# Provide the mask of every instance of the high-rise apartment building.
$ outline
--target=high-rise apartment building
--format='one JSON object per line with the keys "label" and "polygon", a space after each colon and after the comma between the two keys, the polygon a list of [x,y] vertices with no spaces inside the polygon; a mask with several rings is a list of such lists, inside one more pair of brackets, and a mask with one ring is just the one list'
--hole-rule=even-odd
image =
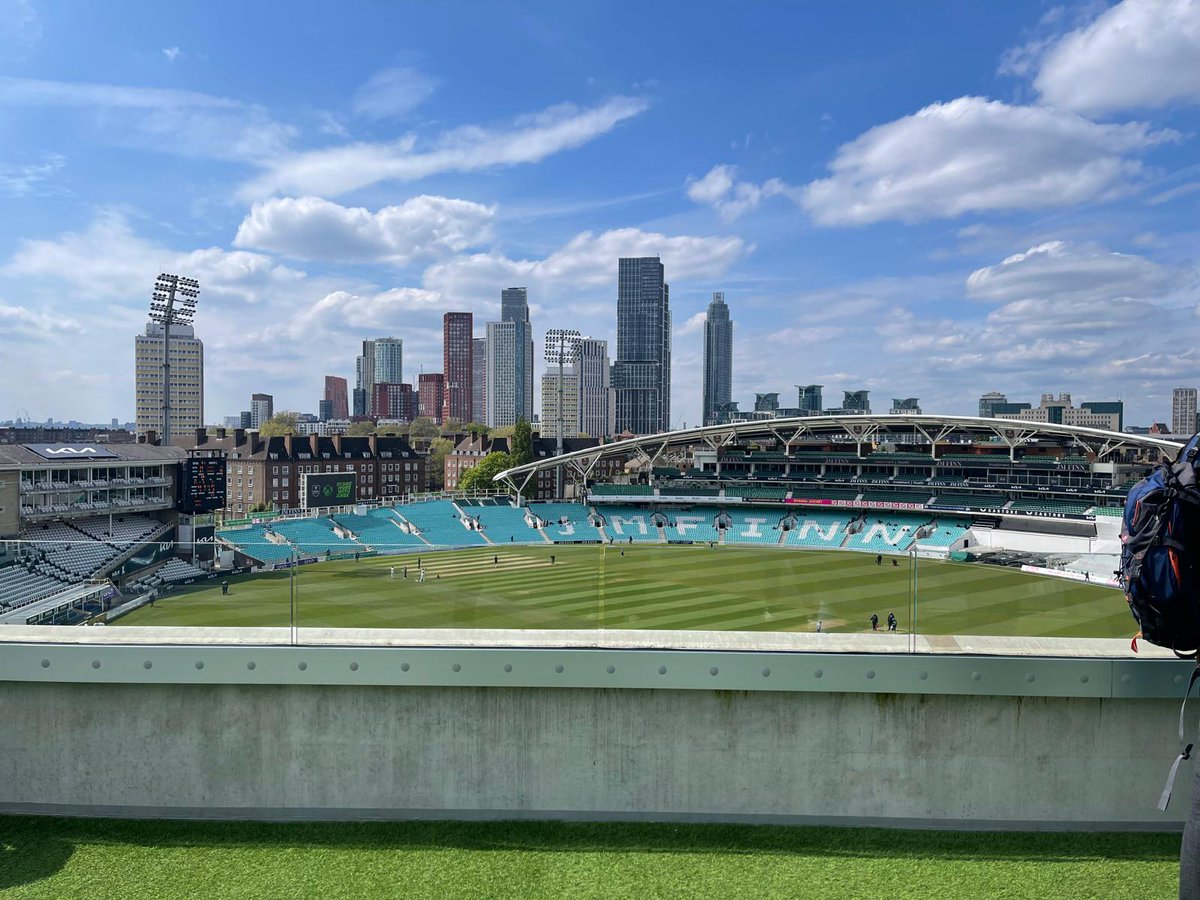
{"label": "high-rise apartment building", "polygon": [[615,392],[615,428],[618,433],[648,434],[669,430],[670,417],[671,345],[671,317],[669,307],[669,287],[665,281],[664,267],[658,257],[620,258],[618,263],[617,340],[616,360],[612,374],[612,386]]}
{"label": "high-rise apartment building", "polygon": [[1171,433],[1176,434],[1193,434],[1197,429],[1197,388],[1175,388],[1172,393]]}
{"label": "high-rise apartment building", "polygon": [[464,423],[471,421],[473,394],[473,317],[471,312],[446,312],[443,318],[444,403],[439,414],[442,421],[454,419]]}
{"label": "high-rise apartment building", "polygon": [[822,393],[823,385],[813,384],[811,385],[798,385],[798,409],[801,416],[820,416],[823,411],[823,400]]}
{"label": "high-rise apartment building", "polygon": [[265,393],[254,393],[251,398],[250,410],[251,428],[258,430],[273,417],[273,396]]}
{"label": "high-rise apartment building", "polygon": [[542,375],[542,389],[540,427],[540,437],[557,440],[559,433],[559,405],[561,396],[561,421],[563,438],[576,438],[580,432],[580,407],[579,376],[573,372],[563,371],[561,393],[559,387],[559,376],[556,366]]}
{"label": "high-rise apartment building", "polygon": [[919,398],[893,398],[890,410],[890,414],[895,415],[921,415],[922,411],[919,402]]}
{"label": "high-rise apartment building", "polygon": [[516,398],[517,417],[533,420],[533,378],[535,362],[533,342],[528,303],[528,291],[524,286],[501,290],[501,322],[513,322],[518,327],[515,339],[514,376],[516,380]]}
{"label": "high-rise apartment building", "polygon": [[718,424],[717,412],[731,401],[733,324],[722,292],[714,292],[707,310],[704,331],[702,425]]}
{"label": "high-rise apartment building", "polygon": [[993,415],[999,418],[1084,427],[1120,432],[1123,428],[1123,401],[1090,401],[1081,403],[1078,407],[1072,405],[1071,394],[1061,391],[1056,398],[1053,393],[1042,393],[1039,407],[1032,407],[1027,403],[993,403]]}
{"label": "high-rise apartment building", "polygon": [[357,391],[362,390],[363,406],[361,412],[355,412],[355,415],[370,415],[372,411],[373,388],[376,380],[374,376],[374,342],[370,340],[363,340],[362,345],[362,352],[356,359],[356,399],[358,396]]}
{"label": "high-rise apartment building", "polygon": [[404,383],[377,382],[373,388],[371,405],[377,418],[405,422],[410,422],[417,417],[417,407],[416,395],[411,385]]}
{"label": "high-rise apartment building", "polygon": [[[578,376],[579,432],[589,437],[601,438],[613,435],[613,397],[610,381],[611,366],[608,355],[608,341],[589,337],[580,339],[577,357],[573,369]],[[546,414],[543,410],[542,417],[544,421]]]}
{"label": "high-rise apartment building", "polygon": [[[170,422],[172,435],[191,432],[204,425],[204,357],[202,341],[195,337],[193,325],[172,325],[169,354],[170,376]],[[162,433],[164,328],[161,324],[148,323],[144,334],[135,335],[135,410],[136,430],[140,434],[151,430]]]}
{"label": "high-rise apartment building", "polygon": [[844,391],[843,412],[853,414],[870,414],[869,391],[865,390],[859,390],[857,391]]}
{"label": "high-rise apartment building", "polygon": [[490,427],[503,427],[515,424],[519,414],[518,405],[519,394],[517,389],[519,328],[517,323],[503,321],[486,323],[487,361],[485,377],[486,387],[486,410],[485,423]]}
{"label": "high-rise apartment building", "polygon": [[533,381],[534,355],[526,288],[511,288],[501,291],[501,321],[487,323],[486,347],[485,396],[486,424],[493,427],[502,427],[514,424],[519,417],[531,421],[533,413]]}
{"label": "high-rise apartment building", "polygon": [[374,361],[372,373],[374,382],[403,383],[403,365],[402,340],[391,337],[373,339]]}
{"label": "high-rise apartment building", "polygon": [[440,424],[445,403],[444,378],[444,373],[420,373],[418,379],[418,414]]}
{"label": "high-rise apartment building", "polygon": [[992,391],[984,394],[980,397],[978,407],[978,416],[987,418],[995,416],[998,408],[1004,408],[1008,403],[1007,397],[1004,393]]}
{"label": "high-rise apartment building", "polygon": [[349,407],[347,394],[348,384],[345,377],[326,375],[325,378],[323,399],[329,403],[330,413],[325,420],[331,419],[346,419],[349,415]]}
{"label": "high-rise apartment building", "polygon": [[487,342],[486,338],[472,338],[472,366],[471,421],[477,423],[485,423],[487,416],[486,396],[487,350]]}

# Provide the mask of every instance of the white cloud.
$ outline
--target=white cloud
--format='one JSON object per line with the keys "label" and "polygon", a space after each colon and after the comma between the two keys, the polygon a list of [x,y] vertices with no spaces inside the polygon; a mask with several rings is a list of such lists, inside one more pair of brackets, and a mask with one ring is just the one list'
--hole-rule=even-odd
{"label": "white cloud", "polygon": [[695,202],[711,206],[718,211],[724,221],[732,221],[757,207],[763,200],[773,196],[789,193],[790,189],[781,179],[773,178],[759,184],[736,180],[737,166],[724,164],[715,166],[702,178],[688,181],[687,196]]}
{"label": "white cloud", "polygon": [[292,334],[298,336],[340,331],[360,335],[366,330],[384,331],[395,328],[398,323],[409,321],[414,313],[440,317],[444,311],[444,300],[438,292],[406,287],[384,291],[359,294],[345,291],[332,291],[294,318],[290,326]]}
{"label": "white cloud", "polygon": [[873,128],[841,148],[830,165],[832,175],[803,187],[800,204],[822,225],[858,225],[893,219],[911,222],[991,210],[1052,208],[1114,197],[1127,192],[1142,173],[1141,163],[1130,156],[1178,135],[1172,131],[1151,132],[1145,123],[1096,124],[1073,114],[1040,107],[1012,106],[978,97],[962,97],[949,102],[933,104],[912,115]]}
{"label": "white cloud", "polygon": [[1089,115],[1101,115],[1121,110],[1157,108],[1179,101],[1200,104],[1200,0],[1125,0],[1107,10],[1087,26],[1071,32],[1044,52],[1034,84],[1045,104]]}
{"label": "white cloud", "polygon": [[182,55],[181,49],[177,46],[173,46],[168,48],[162,48],[161,52],[167,58],[169,62],[173,63],[178,58]]}
{"label": "white cloud", "polygon": [[1181,274],[1140,256],[1111,252],[1094,245],[1051,241],[1006,258],[999,264],[978,269],[970,274],[966,282],[966,294],[973,299],[996,303],[1016,301],[1041,302],[1048,311],[1051,301],[1058,303],[1068,300],[1096,303],[1102,300],[1159,297],[1169,293],[1182,283]]}
{"label": "white cloud", "polygon": [[584,232],[543,259],[511,259],[497,253],[482,253],[456,257],[430,267],[425,274],[425,285],[453,297],[475,296],[498,297],[499,288],[514,285],[530,285],[532,304],[548,294],[569,302],[583,289],[603,288],[610,294],[615,284],[617,258],[622,257],[661,256],[669,281],[718,277],[750,249],[739,237],[670,236],[627,228],[600,233]]}
{"label": "white cloud", "polygon": [[1195,181],[1177,186],[1152,196],[1147,199],[1148,205],[1160,205],[1195,192],[1200,191],[1200,181]]}
{"label": "white cloud", "polygon": [[356,114],[371,119],[385,119],[403,116],[432,96],[437,84],[435,80],[412,68],[391,68],[377,73],[358,89],[355,95],[353,106]]}
{"label": "white cloud", "polygon": [[23,59],[27,53],[41,38],[41,30],[37,14],[30,0],[0,0],[0,61]]}
{"label": "white cloud", "polygon": [[112,141],[175,154],[264,163],[282,154],[295,133],[293,128],[274,121],[262,106],[191,91],[0,77],[0,107],[62,108],[83,110],[98,131]]}
{"label": "white cloud", "polygon": [[705,312],[696,312],[681,325],[674,330],[675,335],[687,335],[702,332],[706,321],[707,316]]}
{"label": "white cloud", "polygon": [[588,110],[564,103],[534,115],[521,117],[504,129],[489,129],[474,125],[455,129],[440,136],[428,149],[417,149],[417,140],[413,135],[391,143],[360,143],[284,156],[273,162],[266,173],[244,186],[240,194],[247,200],[282,192],[309,195],[334,196],[384,181],[409,181],[448,171],[471,171],[536,162],[561,151],[578,147],[613,129],[617,124],[646,110],[647,102],[639,98],[616,97]]}
{"label": "white cloud", "polygon": [[255,204],[238,229],[234,242],[235,246],[261,249],[294,258],[357,262],[386,262],[399,265],[418,259],[457,253],[488,241],[495,208],[464,200],[424,195],[372,212],[363,208],[350,208],[316,197],[272,199]]}
{"label": "white cloud", "polygon": [[58,154],[47,154],[41,162],[18,165],[0,165],[0,194],[17,197],[59,192],[51,186],[51,179],[66,165],[66,158]]}
{"label": "white cloud", "polygon": [[71,317],[52,315],[20,306],[10,305],[0,301],[0,335],[26,337],[35,336],[40,338],[53,339],[62,332],[79,333],[83,330],[79,322]]}
{"label": "white cloud", "polygon": [[230,252],[214,247],[185,252],[171,250],[135,235],[124,215],[114,211],[101,212],[83,232],[67,232],[52,240],[24,240],[12,258],[0,270],[0,274],[11,277],[40,278],[66,282],[87,295],[134,302],[139,309],[144,305],[135,298],[146,296],[146,307],[154,279],[160,271],[178,272],[201,280],[202,304],[230,302],[255,303],[274,287],[294,285],[305,273],[277,264],[267,256],[241,251]]}

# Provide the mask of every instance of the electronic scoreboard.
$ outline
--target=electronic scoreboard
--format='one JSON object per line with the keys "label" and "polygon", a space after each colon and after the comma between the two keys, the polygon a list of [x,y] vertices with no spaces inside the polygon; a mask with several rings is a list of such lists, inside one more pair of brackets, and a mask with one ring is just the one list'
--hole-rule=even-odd
{"label": "electronic scoreboard", "polygon": [[181,463],[178,505],[179,511],[186,514],[199,514],[221,509],[226,505],[226,460],[222,457],[191,457]]}

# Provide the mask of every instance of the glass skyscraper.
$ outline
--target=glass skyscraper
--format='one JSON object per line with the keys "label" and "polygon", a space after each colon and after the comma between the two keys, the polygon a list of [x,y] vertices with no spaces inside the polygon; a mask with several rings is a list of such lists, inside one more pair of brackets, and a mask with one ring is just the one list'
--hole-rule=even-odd
{"label": "glass skyscraper", "polygon": [[615,433],[651,434],[669,430],[670,415],[671,345],[671,317],[669,307],[669,287],[665,282],[664,268],[659,257],[620,258],[618,266],[617,332],[616,360],[613,367],[612,384],[615,394]]}
{"label": "glass skyscraper", "polygon": [[714,292],[708,308],[704,327],[703,392],[703,425],[719,424],[718,411],[724,409],[731,399],[733,326],[723,292]]}

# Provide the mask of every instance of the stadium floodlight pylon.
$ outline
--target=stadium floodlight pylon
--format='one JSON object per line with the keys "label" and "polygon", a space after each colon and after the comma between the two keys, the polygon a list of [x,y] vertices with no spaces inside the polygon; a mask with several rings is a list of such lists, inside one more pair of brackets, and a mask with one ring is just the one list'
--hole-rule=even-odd
{"label": "stadium floodlight pylon", "polygon": [[169,350],[170,330],[172,325],[189,325],[193,323],[200,287],[198,280],[182,276],[160,273],[155,282],[150,307],[150,320],[164,326],[162,423],[161,446],[169,446],[171,441],[170,410],[170,373]]}
{"label": "stadium floodlight pylon", "polygon": [[[573,365],[577,362],[582,335],[578,330],[568,329],[549,329],[545,339],[545,362],[558,365],[558,376],[557,433],[556,456],[562,457],[564,446],[563,442],[565,426],[563,410],[564,400],[564,365],[568,363]],[[556,469],[556,499],[561,500],[563,496],[562,469],[560,464]],[[579,400],[577,391],[577,405]]]}

